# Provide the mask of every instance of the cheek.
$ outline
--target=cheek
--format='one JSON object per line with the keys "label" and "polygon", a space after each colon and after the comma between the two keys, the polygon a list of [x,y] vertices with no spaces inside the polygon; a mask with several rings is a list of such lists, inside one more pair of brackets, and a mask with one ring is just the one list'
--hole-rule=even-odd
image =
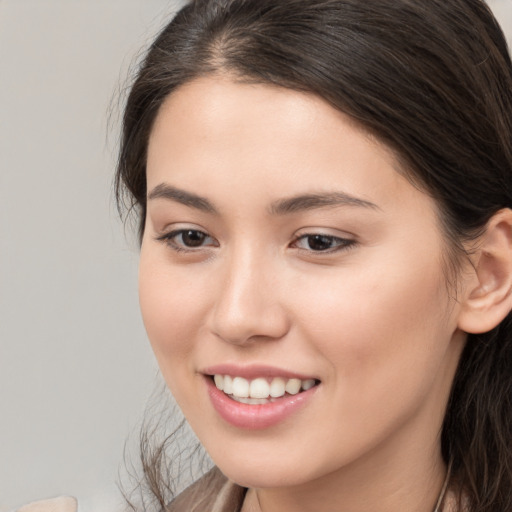
{"label": "cheek", "polygon": [[[333,378],[343,382],[347,379],[361,391],[367,389],[377,393],[386,381],[400,389],[400,381],[407,379],[412,383],[425,378],[425,383],[431,379],[436,365],[440,365],[452,332],[447,312],[447,295],[442,272],[437,261],[398,257],[384,265],[382,258],[378,264],[361,266],[365,271],[347,271],[324,282],[302,283],[302,293],[299,289],[293,295],[297,300],[296,309],[303,311],[302,324],[309,337],[314,338],[317,349],[331,365]],[[347,389],[342,383],[338,382],[340,389]]]}
{"label": "cheek", "polygon": [[197,404],[196,396],[198,387],[201,383],[193,367],[195,344],[204,321],[204,309],[202,305],[205,301],[205,291],[196,277],[173,267],[153,250],[145,250],[143,245],[139,268],[139,298],[142,315],[146,331],[162,375],[173,396],[187,418],[192,418],[194,413],[194,404]]}
{"label": "cheek", "polygon": [[143,247],[141,253],[139,268],[139,300],[144,324],[155,355],[166,378],[170,366],[174,368],[183,367],[183,363],[189,361],[189,356],[193,349],[194,331],[201,328],[203,312],[201,305],[204,300],[204,289],[202,295],[197,279],[171,266],[168,262],[162,261],[162,256],[156,251],[152,251]]}

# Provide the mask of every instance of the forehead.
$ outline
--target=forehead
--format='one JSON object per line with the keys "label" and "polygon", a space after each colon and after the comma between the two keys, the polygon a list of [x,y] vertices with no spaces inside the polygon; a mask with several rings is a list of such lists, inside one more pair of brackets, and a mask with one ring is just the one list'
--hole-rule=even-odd
{"label": "forehead", "polygon": [[[237,83],[226,78],[213,76],[199,79],[182,86],[167,98],[160,110],[151,133],[148,151],[148,182],[153,182],[160,170],[176,177],[197,177],[198,172],[207,181],[220,180],[232,164],[234,172],[231,179],[264,177],[266,171],[271,170],[273,180],[285,175],[305,178],[309,171],[310,179],[321,181],[323,177],[321,170],[333,169],[339,179],[347,167],[358,167],[358,173],[362,178],[364,169],[386,166],[396,171],[399,167],[392,151],[367,133],[348,116],[337,110],[321,98],[314,95],[270,85]],[[351,173],[345,173],[345,179],[349,180]]]}
{"label": "forehead", "polygon": [[246,150],[251,143],[256,146],[266,145],[267,152],[279,146],[285,146],[288,142],[308,141],[322,125],[327,129],[324,110],[332,115],[336,112],[316,96],[266,84],[254,84],[238,83],[222,77],[213,76],[195,80],[180,87],[168,97],[161,107],[154,126],[150,141],[150,145],[160,132],[165,131],[167,135],[177,135],[170,125],[170,119],[179,128],[180,134],[187,137],[190,142],[195,144],[200,141],[203,145],[214,142],[218,151],[225,149],[232,151],[244,141]]}

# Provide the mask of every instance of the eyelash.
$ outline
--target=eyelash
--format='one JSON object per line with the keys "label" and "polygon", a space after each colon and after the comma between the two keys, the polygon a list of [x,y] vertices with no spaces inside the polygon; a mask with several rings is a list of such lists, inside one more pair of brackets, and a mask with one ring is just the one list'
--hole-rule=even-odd
{"label": "eyelash", "polygon": [[[330,254],[349,249],[356,244],[356,240],[343,238],[332,235],[328,235],[320,233],[306,233],[295,238],[290,245],[302,251],[314,254]],[[164,243],[177,252],[194,252],[205,247],[202,242],[208,239],[215,240],[203,231],[195,229],[178,229],[157,237],[156,240]],[[310,247],[309,249],[299,247],[299,242],[305,240],[311,242],[314,237],[319,241],[337,244],[333,247],[330,247],[324,250],[315,250]],[[195,246],[188,246],[183,243],[183,238],[181,244],[176,243],[176,238],[186,233],[193,234],[202,238],[201,245]],[[218,243],[208,244],[214,247],[218,247]]]}
{"label": "eyelash", "polygon": [[[156,240],[164,243],[177,252],[193,252],[197,250],[205,247],[204,245],[196,246],[188,246],[184,244],[179,245],[176,241],[177,237],[186,233],[193,233],[200,236],[204,239],[208,239],[215,240],[206,233],[200,230],[196,229],[178,229],[162,235],[157,237]],[[211,245],[218,246],[218,243]]]}
{"label": "eyelash", "polygon": [[[343,238],[332,235],[330,235],[319,233],[307,233],[297,237],[292,243],[291,245],[296,247],[302,251],[315,254],[330,254],[349,249],[355,245],[356,241],[352,239]],[[297,246],[300,241],[304,240],[313,239],[314,238],[325,241],[336,244],[334,247],[330,247],[324,250],[315,250],[310,247],[308,250]],[[309,244],[312,242],[309,240]]]}

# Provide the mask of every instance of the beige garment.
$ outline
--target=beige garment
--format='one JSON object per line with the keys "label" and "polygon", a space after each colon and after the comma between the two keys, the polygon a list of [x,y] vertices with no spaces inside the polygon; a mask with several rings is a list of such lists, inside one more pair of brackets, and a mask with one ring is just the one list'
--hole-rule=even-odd
{"label": "beige garment", "polygon": [[21,507],[15,512],[77,512],[77,502],[75,498],[71,497],[66,497],[62,496],[62,497],[35,502]]}

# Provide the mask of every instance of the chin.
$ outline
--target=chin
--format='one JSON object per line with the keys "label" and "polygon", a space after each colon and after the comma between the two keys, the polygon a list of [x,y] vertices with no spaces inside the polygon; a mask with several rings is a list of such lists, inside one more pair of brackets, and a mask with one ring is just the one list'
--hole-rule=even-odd
{"label": "chin", "polygon": [[314,480],[321,476],[314,466],[308,463],[297,461],[292,459],[278,458],[281,460],[268,459],[241,457],[235,456],[229,459],[224,455],[221,460],[213,460],[226,477],[242,487],[253,488],[267,488],[290,487],[299,486]]}
{"label": "chin", "polygon": [[287,468],[272,468],[272,469],[260,467],[242,467],[237,468],[229,467],[230,468],[219,467],[226,477],[243,487],[252,488],[267,488],[292,487],[303,484],[311,480],[311,476],[295,474],[295,471],[290,472],[291,466],[289,463]]}

